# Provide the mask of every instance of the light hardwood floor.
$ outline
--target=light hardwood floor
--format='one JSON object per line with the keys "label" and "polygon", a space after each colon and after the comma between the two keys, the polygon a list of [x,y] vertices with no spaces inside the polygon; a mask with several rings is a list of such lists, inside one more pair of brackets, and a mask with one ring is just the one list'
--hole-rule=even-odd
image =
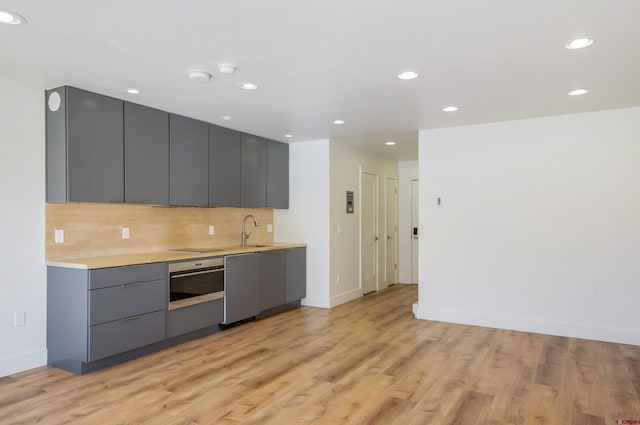
{"label": "light hardwood floor", "polygon": [[44,367],[0,379],[0,424],[245,424],[368,424],[614,424],[619,419],[640,419],[640,347],[418,320],[411,314],[411,305],[417,298],[417,286],[398,285],[331,310],[305,307],[199,339],[128,363],[79,377],[54,368]]}

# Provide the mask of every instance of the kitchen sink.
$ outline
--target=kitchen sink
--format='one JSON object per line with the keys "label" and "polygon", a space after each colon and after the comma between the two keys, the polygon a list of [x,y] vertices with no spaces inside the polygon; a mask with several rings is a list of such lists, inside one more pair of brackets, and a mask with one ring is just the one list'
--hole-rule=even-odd
{"label": "kitchen sink", "polygon": [[179,249],[171,249],[167,250],[168,252],[181,253],[191,253],[195,254],[212,253],[218,252],[225,251],[225,249],[217,248],[183,248]]}

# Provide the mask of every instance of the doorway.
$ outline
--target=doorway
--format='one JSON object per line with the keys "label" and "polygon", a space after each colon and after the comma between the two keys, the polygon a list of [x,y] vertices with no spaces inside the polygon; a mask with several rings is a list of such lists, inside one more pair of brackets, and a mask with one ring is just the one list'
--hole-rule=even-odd
{"label": "doorway", "polygon": [[395,178],[386,177],[386,200],[385,223],[385,286],[389,286],[397,283],[397,213],[398,197],[397,182]]}
{"label": "doorway", "polygon": [[412,283],[417,284],[418,282],[418,264],[419,266],[418,257],[419,236],[418,207],[418,198],[419,182],[416,178],[411,181],[411,269]]}
{"label": "doorway", "polygon": [[361,272],[362,280],[361,284],[364,294],[378,290],[378,242],[379,238],[377,234],[378,208],[378,175],[362,171],[361,176],[361,205],[360,209],[361,229]]}

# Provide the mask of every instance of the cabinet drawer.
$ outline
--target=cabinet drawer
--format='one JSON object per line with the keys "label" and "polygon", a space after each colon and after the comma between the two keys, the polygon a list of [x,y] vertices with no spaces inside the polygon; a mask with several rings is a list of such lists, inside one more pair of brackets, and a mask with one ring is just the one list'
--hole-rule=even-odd
{"label": "cabinet drawer", "polygon": [[224,303],[222,299],[212,301],[168,311],[167,320],[167,338],[171,338],[183,334],[210,326],[218,324],[223,321],[224,311]]}
{"label": "cabinet drawer", "polygon": [[166,308],[166,283],[164,279],[147,282],[124,284],[123,285],[89,291],[89,325],[95,325],[132,316],[148,313]]}
{"label": "cabinet drawer", "polygon": [[121,285],[123,284],[165,279],[165,271],[166,267],[165,263],[153,263],[148,264],[90,270],[89,289],[97,289]]}
{"label": "cabinet drawer", "polygon": [[104,358],[163,340],[165,335],[165,311],[159,311],[127,319],[120,320],[89,327],[89,338],[88,357],[89,361],[93,361]]}

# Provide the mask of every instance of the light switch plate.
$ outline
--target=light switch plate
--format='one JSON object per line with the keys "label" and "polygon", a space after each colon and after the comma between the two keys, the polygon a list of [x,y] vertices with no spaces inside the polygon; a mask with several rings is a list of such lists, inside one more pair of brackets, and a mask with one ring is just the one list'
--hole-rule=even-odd
{"label": "light switch plate", "polygon": [[209,235],[213,235],[215,234],[215,230],[214,225],[209,225],[208,229],[208,233]]}
{"label": "light switch plate", "polygon": [[130,229],[127,227],[123,227],[122,230],[122,239],[124,239],[125,240],[130,238]]}
{"label": "light switch plate", "polygon": [[26,312],[24,311],[20,311],[18,312],[14,312],[14,326],[24,326],[26,322]]}
{"label": "light switch plate", "polygon": [[64,230],[62,229],[55,229],[54,235],[55,234],[54,238],[54,242],[57,243],[63,243],[64,241]]}
{"label": "light switch plate", "polygon": [[273,232],[273,225],[271,224],[267,224],[267,232],[269,233]]}

